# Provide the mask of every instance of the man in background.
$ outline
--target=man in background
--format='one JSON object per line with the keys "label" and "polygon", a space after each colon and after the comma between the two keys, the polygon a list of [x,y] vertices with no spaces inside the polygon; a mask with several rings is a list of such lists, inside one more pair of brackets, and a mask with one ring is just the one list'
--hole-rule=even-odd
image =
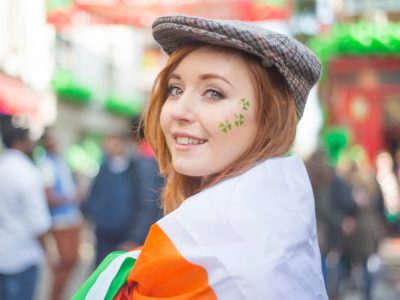
{"label": "man in background", "polygon": [[0,237],[1,244],[0,251],[0,299],[13,300],[33,300],[38,274],[38,270],[44,255],[41,238],[48,230],[51,223],[44,191],[39,172],[31,160],[34,144],[29,135],[28,129],[9,127],[2,134],[2,139],[6,149],[0,157]]}
{"label": "man in background", "polygon": [[[143,244],[151,225],[161,217],[161,212],[159,199],[164,180],[159,176],[157,163],[152,156],[152,151],[145,141],[139,138],[135,141],[138,145],[136,152],[132,151],[132,142],[127,134],[108,134],[104,142],[104,159],[98,174],[91,187],[89,197],[85,206],[85,212],[94,223],[97,242],[96,266],[111,252],[118,250],[130,250]],[[138,127],[140,123],[134,123],[134,131],[139,133],[143,131]]]}
{"label": "man in background", "polygon": [[135,188],[133,184],[134,170],[134,166],[128,145],[126,136],[112,133],[106,136],[103,143],[104,157],[98,174],[94,180],[90,189],[89,197],[84,207],[84,211],[93,223],[95,228],[96,244],[96,266],[111,252],[117,250],[118,245],[126,241],[128,232],[132,225],[136,209],[137,199],[135,195]]}
{"label": "man in background", "polygon": [[[164,180],[159,173],[159,167],[157,161],[155,160],[153,151],[150,145],[145,138],[142,117],[136,117],[131,122],[133,137],[137,147],[137,151],[134,158],[136,162],[136,174],[135,181],[138,188],[138,196],[139,202],[138,207],[138,211],[136,215],[135,226],[131,229],[128,241],[121,248],[124,250],[130,250],[136,246],[143,245],[152,224],[159,220],[163,215],[161,207],[161,192],[164,186]],[[128,245],[130,241],[132,244]]]}

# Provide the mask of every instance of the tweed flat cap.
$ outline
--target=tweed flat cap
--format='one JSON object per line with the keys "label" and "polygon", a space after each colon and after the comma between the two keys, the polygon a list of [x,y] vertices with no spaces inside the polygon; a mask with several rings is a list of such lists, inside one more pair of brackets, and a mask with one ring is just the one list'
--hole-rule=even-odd
{"label": "tweed flat cap", "polygon": [[268,67],[275,66],[285,79],[294,97],[296,103],[298,119],[302,116],[309,91],[316,83],[319,79],[321,71],[321,65],[319,61],[316,57],[309,49],[299,42],[285,35],[271,31],[265,28],[247,23],[233,20],[213,20],[209,19],[185,16],[165,16],[157,18],[153,23],[152,28],[154,38],[168,55],[184,45],[195,42],[203,42],[208,44],[233,48],[250,53],[260,58],[264,67]]}

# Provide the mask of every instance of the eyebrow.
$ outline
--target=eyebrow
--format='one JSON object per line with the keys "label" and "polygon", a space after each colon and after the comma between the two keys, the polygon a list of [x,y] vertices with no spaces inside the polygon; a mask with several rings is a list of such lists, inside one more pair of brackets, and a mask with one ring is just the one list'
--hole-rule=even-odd
{"label": "eyebrow", "polygon": [[210,79],[218,79],[223,81],[228,84],[232,86],[232,85],[228,80],[221,76],[217,74],[211,73],[206,73],[208,74],[203,74],[198,77],[203,80]]}
{"label": "eyebrow", "polygon": [[[221,80],[230,85],[233,86],[231,82],[228,81],[228,80],[221,76],[217,74],[211,73],[207,73],[199,76],[200,79],[202,80],[213,79],[217,79]],[[181,80],[181,76],[180,76],[177,74],[171,74],[169,77],[169,79],[174,79]]]}

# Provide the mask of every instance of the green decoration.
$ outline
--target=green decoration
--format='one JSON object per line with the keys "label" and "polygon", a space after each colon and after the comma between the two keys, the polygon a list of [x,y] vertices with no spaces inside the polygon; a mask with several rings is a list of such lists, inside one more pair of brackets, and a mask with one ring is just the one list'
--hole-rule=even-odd
{"label": "green decoration", "polygon": [[105,103],[105,109],[113,113],[123,116],[127,117],[131,117],[139,115],[142,111],[144,106],[144,101],[140,98],[139,97],[133,98],[123,98],[112,95],[107,98],[107,99]]}
{"label": "green decoration", "polygon": [[286,1],[284,0],[257,0],[254,2],[265,5],[270,5],[274,7],[283,7],[286,3]]}
{"label": "green decoration", "polygon": [[37,145],[34,149],[33,153],[32,154],[33,161],[37,163],[44,159],[46,155],[46,151],[43,146],[39,145]]}
{"label": "green decoration", "polygon": [[386,219],[388,222],[393,224],[398,222],[399,218],[400,218],[399,214],[396,214],[385,212],[385,215]]}
{"label": "green decoration", "polygon": [[78,83],[73,77],[72,72],[65,70],[58,69],[55,73],[52,79],[52,87],[57,96],[61,100],[66,101],[83,104],[87,104],[91,102],[92,98],[92,92],[86,87]]}
{"label": "green decoration", "polygon": [[74,1],[72,0],[47,0],[46,3],[46,8],[48,12],[53,12],[71,9],[74,5]]}
{"label": "green decoration", "polygon": [[219,128],[220,128],[222,132],[227,133],[232,129],[232,123],[228,120],[227,119],[225,123],[221,123],[219,124]]}
{"label": "green decoration", "polygon": [[358,23],[350,24],[341,23],[334,25],[330,31],[326,32],[322,35],[310,39],[308,45],[316,54],[322,63],[324,72],[323,78],[325,78],[328,64],[331,58],[337,56],[400,56],[400,22],[384,24],[369,23],[364,21],[359,21]]}
{"label": "green decoration", "polygon": [[68,164],[74,172],[82,173],[90,177],[92,177],[96,175],[99,169],[102,157],[102,152],[100,144],[93,139],[89,138],[85,138],[82,142],[78,144],[74,144],[68,147],[65,158]]}
{"label": "green decoration", "polygon": [[247,98],[241,98],[241,102],[243,107],[242,108],[242,109],[247,111],[250,106],[250,102],[247,100],[245,99]]}
{"label": "green decoration", "polygon": [[325,128],[322,136],[322,140],[325,147],[327,151],[327,155],[330,165],[336,165],[339,159],[343,154],[345,150],[349,148],[351,142],[351,138],[350,134],[349,129],[345,127],[340,127],[339,126],[335,127]]}
{"label": "green decoration", "polygon": [[234,114],[235,116],[235,122],[234,122],[236,126],[236,127],[241,126],[244,122],[244,116],[241,114]]}

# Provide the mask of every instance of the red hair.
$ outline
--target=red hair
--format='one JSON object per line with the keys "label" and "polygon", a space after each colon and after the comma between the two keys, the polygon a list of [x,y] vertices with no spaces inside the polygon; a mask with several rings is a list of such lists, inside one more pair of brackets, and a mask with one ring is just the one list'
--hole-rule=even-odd
{"label": "red hair", "polygon": [[[282,156],[289,151],[294,141],[298,119],[294,99],[284,79],[274,66],[266,70],[257,57],[229,48],[225,48],[199,44],[201,45],[191,45],[183,47],[171,54],[166,65],[156,78],[153,88],[151,99],[144,118],[145,134],[154,151],[159,164],[161,173],[167,179],[163,194],[163,201],[164,213],[168,213],[179,207],[184,200],[205,188],[218,182],[225,178],[243,173],[257,162],[271,157]],[[249,68],[256,97],[258,130],[252,146],[240,157],[221,172],[209,177],[206,182],[200,177],[192,177],[180,174],[175,171],[172,164],[172,158],[160,125],[159,119],[162,107],[168,96],[168,80],[170,75],[186,56],[200,47],[204,47],[238,53],[243,57]]]}

